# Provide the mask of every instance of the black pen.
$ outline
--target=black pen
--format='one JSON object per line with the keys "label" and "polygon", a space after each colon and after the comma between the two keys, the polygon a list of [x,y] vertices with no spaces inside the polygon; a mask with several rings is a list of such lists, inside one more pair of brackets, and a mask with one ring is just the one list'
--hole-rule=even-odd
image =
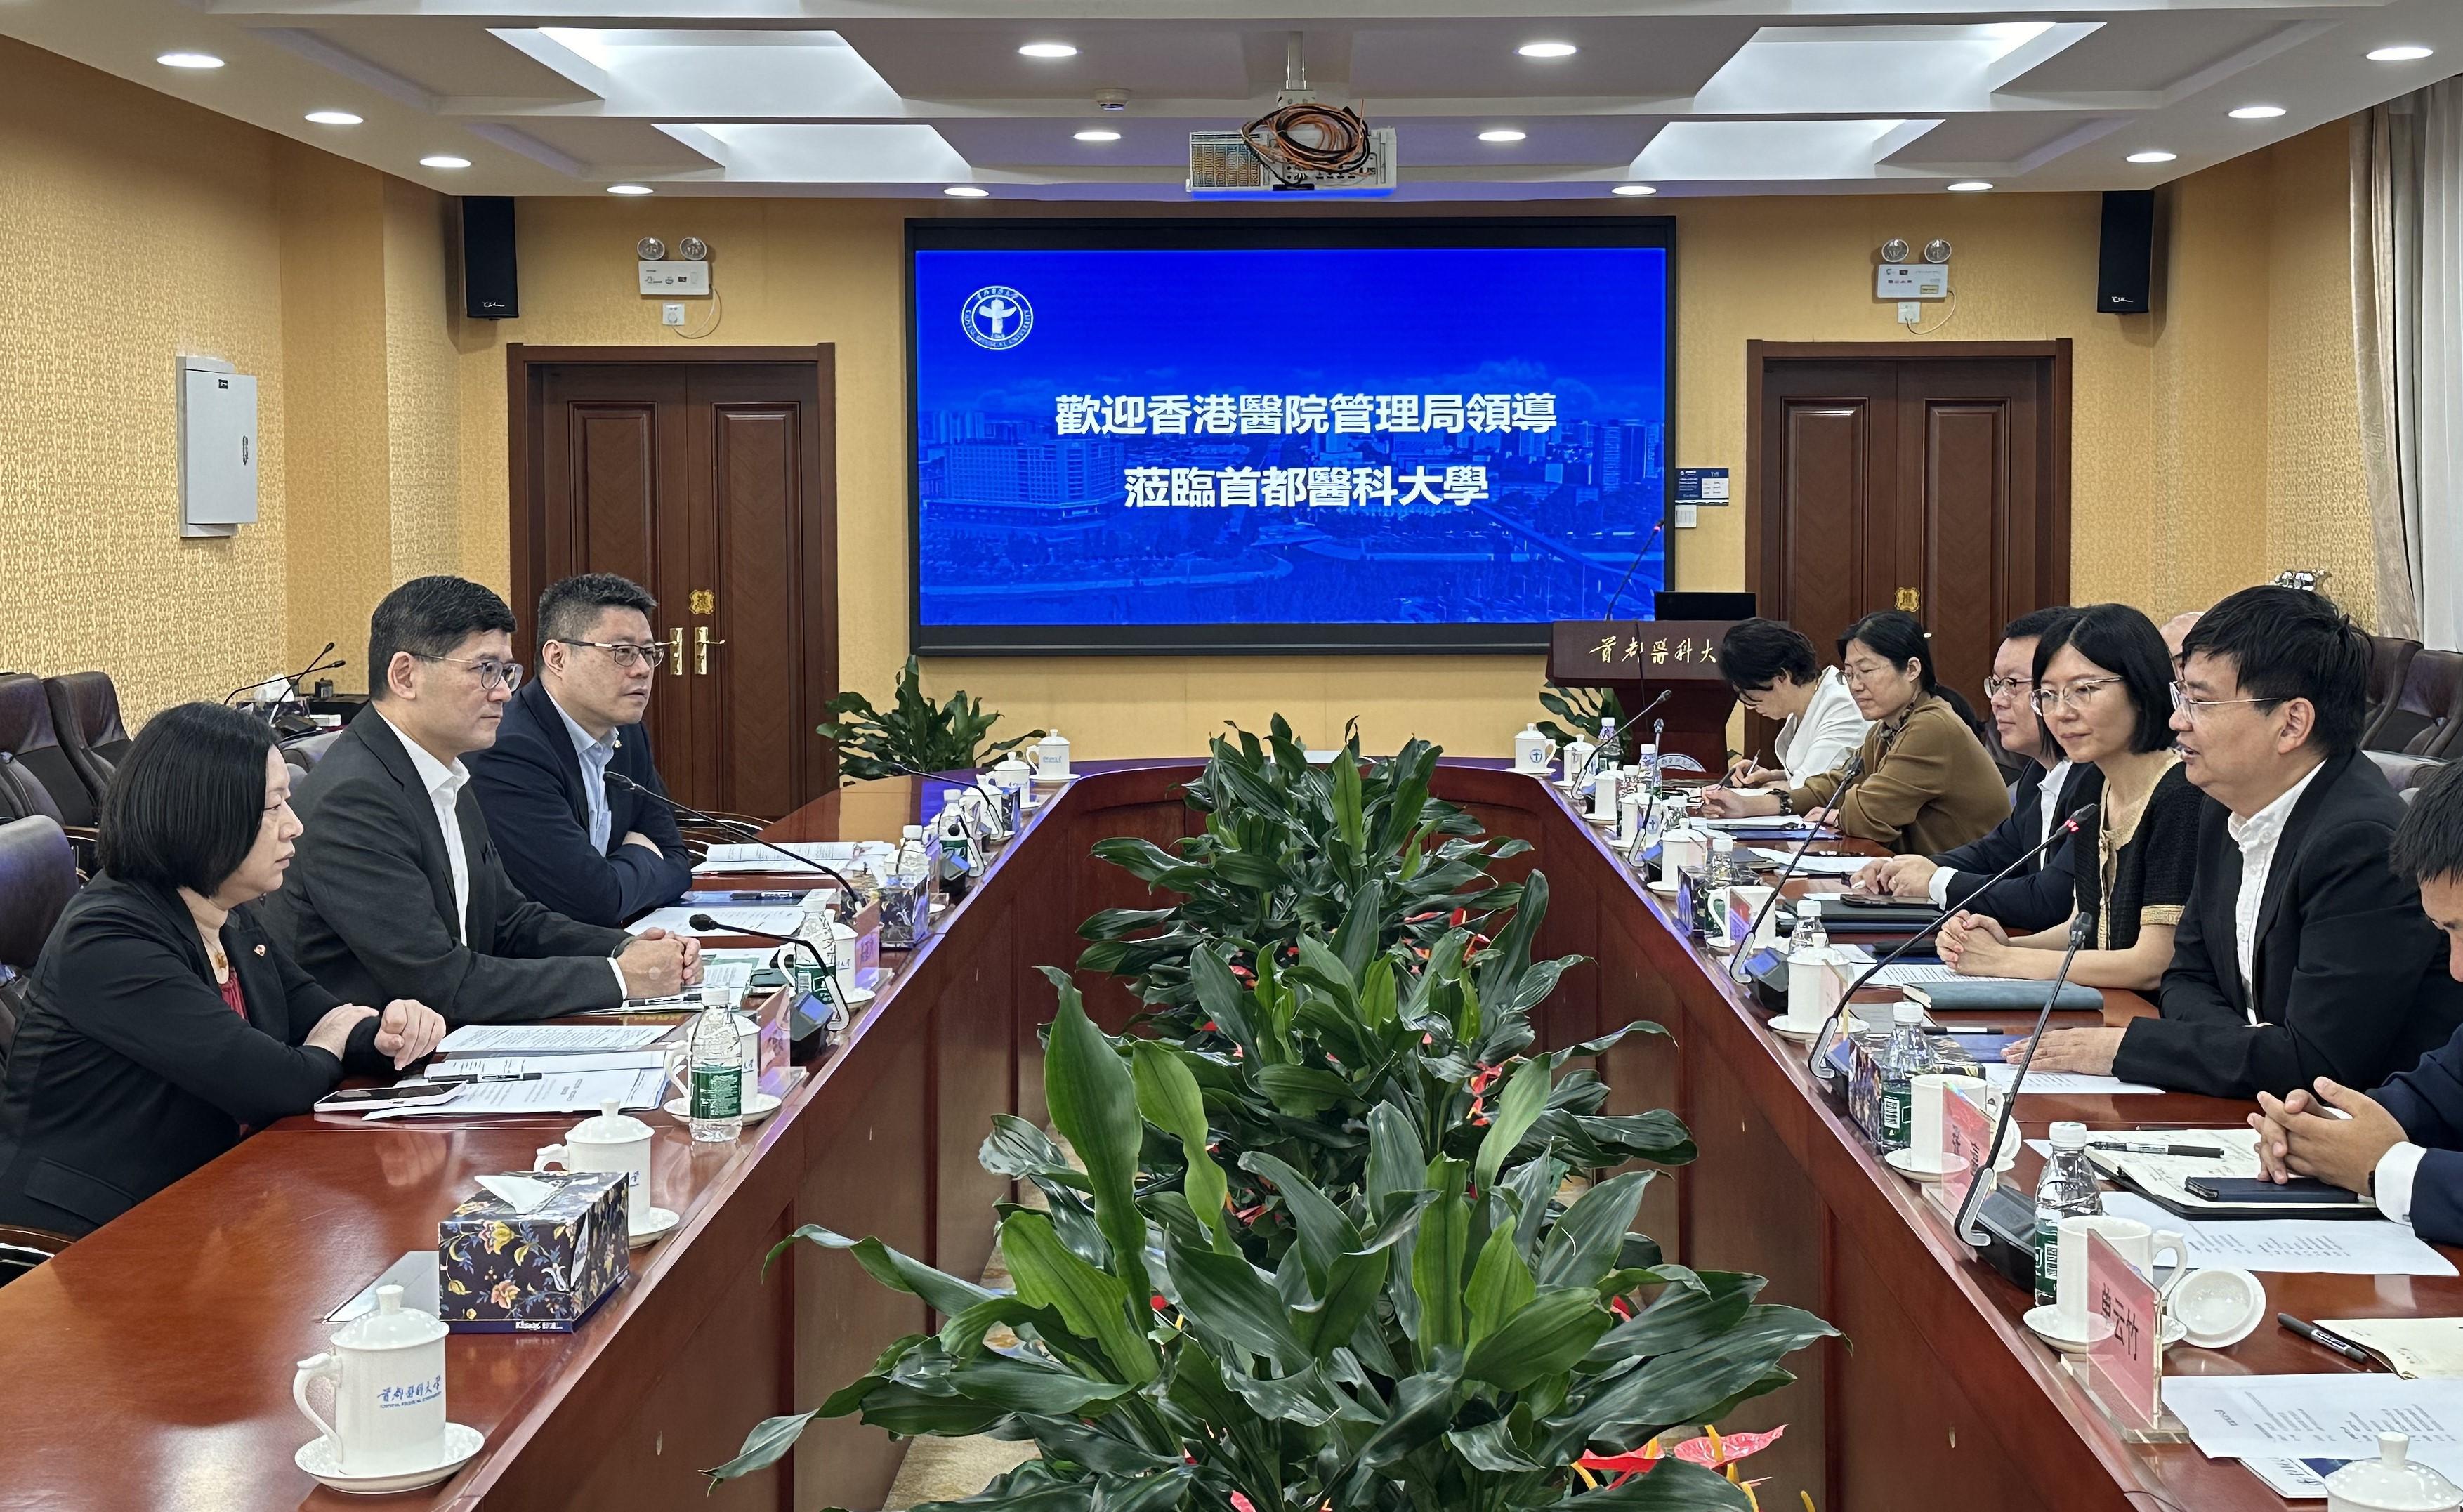
{"label": "black pen", "polygon": [[2088,1148],[2112,1151],[2146,1154],[2169,1154],[2201,1158],[2223,1158],[2227,1152],[2223,1148],[2156,1142],[2103,1140],[2088,1140]]}
{"label": "black pen", "polygon": [[796,901],[802,897],[803,893],[780,891],[732,891],[727,895],[730,901],[743,902],[778,902]]}
{"label": "black pen", "polygon": [[2303,1321],[2287,1312],[2278,1312],[2277,1319],[2278,1325],[2319,1347],[2365,1366],[2375,1367],[2379,1362],[2360,1347],[2320,1326]]}
{"label": "black pen", "polygon": [[454,1075],[447,1073],[433,1073],[425,1080],[435,1085],[527,1082],[543,1080],[543,1072],[528,1071],[520,1073],[479,1075]]}

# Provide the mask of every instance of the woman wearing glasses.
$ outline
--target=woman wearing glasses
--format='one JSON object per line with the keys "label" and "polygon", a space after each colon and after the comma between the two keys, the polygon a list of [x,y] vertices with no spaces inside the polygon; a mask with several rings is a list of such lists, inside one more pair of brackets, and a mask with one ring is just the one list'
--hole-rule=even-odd
{"label": "woman wearing glasses", "polygon": [[[2171,746],[2170,660],[2156,625],[2136,608],[2110,603],[2092,606],[2042,637],[2037,648],[2035,704],[2048,733],[2073,763],[2095,765],[2104,779],[2095,848],[2076,857],[2076,904],[2094,924],[2071,969],[2071,980],[2092,987],[2152,991],[2172,955],[2173,939],[2196,874],[2197,831],[2207,798],[2189,781]],[[1962,975],[2052,979],[2068,938],[2069,924],[2014,938],[1996,922],[1962,911],[1941,931],[1941,956]]]}
{"label": "woman wearing glasses", "polygon": [[1717,651],[1718,666],[1747,712],[1782,721],[1771,747],[1777,765],[1767,769],[1749,757],[1740,758],[1729,772],[1729,785],[1735,788],[1792,787],[1842,764],[1862,742],[1869,727],[1837,668],[1820,667],[1814,645],[1801,631],[1758,616],[1738,622],[1724,635]]}
{"label": "woman wearing glasses", "polygon": [[1842,785],[1846,763],[1774,794],[1707,789],[1704,803],[1714,816],[1812,812],[1828,804],[1842,832],[1904,852],[1937,853],[1966,844],[1991,831],[2009,812],[2009,799],[1997,769],[1961,713],[1936,683],[1927,634],[1911,615],[1884,610],[1858,621],[1840,639],[1845,684],[1859,713],[1872,725],[1857,751],[1859,776]]}

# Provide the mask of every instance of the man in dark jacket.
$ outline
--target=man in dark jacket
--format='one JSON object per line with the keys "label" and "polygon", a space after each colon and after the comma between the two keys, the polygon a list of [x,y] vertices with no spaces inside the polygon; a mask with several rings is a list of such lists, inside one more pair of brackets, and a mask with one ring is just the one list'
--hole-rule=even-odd
{"label": "man in dark jacket", "polygon": [[665,651],[651,626],[656,602],[641,586],[614,574],[587,574],[560,581],[546,589],[537,605],[538,674],[507,703],[494,745],[469,757],[473,786],[513,884],[547,908],[585,923],[615,928],[679,898],[690,885],[691,861],[665,795],[643,720]]}
{"label": "man in dark jacket", "polygon": [[2388,852],[2406,807],[2357,746],[2365,712],[2369,642],[2327,599],[2309,591],[2263,585],[2232,595],[2209,610],[2184,638],[2172,725],[2188,778],[2217,801],[2199,828],[2197,875],[2160,989],[2160,1015],[2115,1029],[2060,1030],[2047,1035],[2038,1068],[2108,1073],[2171,1089],[2239,1098],[2284,1093],[2324,1078],[2365,1087],[2414,1063],[2463,1024],[2463,988],[2443,971],[2444,944],[2421,912],[2417,883],[2389,866]]}
{"label": "man in dark jacket", "polygon": [[[2281,1099],[2260,1093],[2261,1111],[2249,1119],[2259,1134],[2260,1163],[2276,1181],[2305,1174],[2373,1197],[2385,1217],[2409,1225],[2420,1238],[2436,1243],[2463,1245],[2463,1032],[2366,1095],[2324,1076]],[[2445,973],[2463,980],[2463,766],[2446,770],[2418,792],[2396,838],[2392,861],[2398,873],[2418,883],[2422,909],[2446,941]],[[2321,1111],[2321,1104],[2348,1115],[2339,1119]]]}
{"label": "man in dark jacket", "polygon": [[302,967],[345,1000],[419,999],[454,1023],[534,1019],[676,991],[698,975],[698,942],[653,930],[630,938],[622,931],[578,923],[528,899],[506,874],[461,757],[489,747],[522,669],[512,658],[512,614],[490,590],[461,579],[431,576],[403,583],[378,605],[370,631],[371,701],[297,788],[293,804],[306,829],[285,887],[268,904],[268,915]]}
{"label": "man in dark jacket", "polygon": [[[1878,860],[1857,875],[1855,887],[1941,909],[1958,908],[1998,921],[2015,934],[2062,926],[2076,909],[2075,840],[2051,843],[2056,823],[2102,796],[2102,775],[2094,765],[2073,765],[2038,719],[2032,703],[2036,651],[2042,637],[2079,613],[2066,605],[2032,611],[2006,625],[1986,690],[1997,736],[2004,752],[2023,762],[2024,771],[2013,792],[2013,814],[1987,836],[1937,856],[1903,855]],[[1994,876],[2016,864],[2016,869],[1995,883]]]}

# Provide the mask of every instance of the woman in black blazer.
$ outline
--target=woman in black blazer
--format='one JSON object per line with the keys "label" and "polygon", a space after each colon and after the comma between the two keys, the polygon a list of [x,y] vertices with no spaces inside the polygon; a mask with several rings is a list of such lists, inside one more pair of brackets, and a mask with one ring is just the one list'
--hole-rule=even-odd
{"label": "woman in black blazer", "polygon": [[266,725],[236,711],[199,702],[165,711],[147,724],[116,772],[99,815],[99,877],[67,906],[31,975],[24,1017],[0,1086],[0,1221],[82,1236],[230,1149],[251,1129],[309,1109],[351,1070],[396,1070],[431,1052],[445,1031],[442,1019],[420,1002],[395,1001],[383,1011],[341,1003],[300,970],[243,906],[280,887],[300,827],[289,805],[290,774]]}

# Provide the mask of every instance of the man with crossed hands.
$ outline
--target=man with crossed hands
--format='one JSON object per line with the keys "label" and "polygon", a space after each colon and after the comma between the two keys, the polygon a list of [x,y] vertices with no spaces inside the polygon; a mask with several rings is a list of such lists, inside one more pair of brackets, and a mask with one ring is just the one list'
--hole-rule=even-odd
{"label": "man with crossed hands", "polygon": [[[2278,1182],[2307,1175],[2373,1198],[2384,1216],[2409,1225],[2421,1239],[2463,1245],[2463,1030],[2452,1039],[2366,1094],[2320,1077],[2312,1089],[2294,1089],[2284,1099],[2259,1093],[2260,1113],[2250,1115],[2264,1173]],[[2389,861],[2399,875],[2418,880],[2423,912],[2448,938],[2448,975],[2463,982],[2463,764],[2446,769],[2418,792],[2393,841]]]}

